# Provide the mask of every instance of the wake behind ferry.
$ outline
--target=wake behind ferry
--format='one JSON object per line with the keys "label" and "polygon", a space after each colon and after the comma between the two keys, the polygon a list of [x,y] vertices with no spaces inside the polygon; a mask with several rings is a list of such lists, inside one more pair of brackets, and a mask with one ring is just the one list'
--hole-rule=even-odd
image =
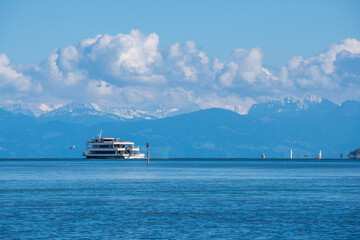
{"label": "wake behind ferry", "polygon": [[86,158],[90,158],[107,159],[111,158],[128,159],[140,159],[145,158],[145,154],[140,153],[139,147],[134,147],[134,143],[127,141],[123,141],[119,138],[102,138],[102,128],[97,138],[93,136],[92,141],[88,141],[86,144],[86,150],[83,154]]}

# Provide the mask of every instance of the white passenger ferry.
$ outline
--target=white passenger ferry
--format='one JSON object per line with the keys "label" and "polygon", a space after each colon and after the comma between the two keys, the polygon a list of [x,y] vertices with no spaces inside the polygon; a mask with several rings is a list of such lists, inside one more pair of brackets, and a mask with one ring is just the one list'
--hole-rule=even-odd
{"label": "white passenger ferry", "polygon": [[91,139],[93,140],[86,143],[86,151],[82,154],[87,158],[92,158],[107,159],[111,158],[132,159],[141,159],[145,157],[145,154],[139,152],[139,147],[134,147],[134,142],[124,141],[118,138],[102,138],[102,128],[98,136]]}

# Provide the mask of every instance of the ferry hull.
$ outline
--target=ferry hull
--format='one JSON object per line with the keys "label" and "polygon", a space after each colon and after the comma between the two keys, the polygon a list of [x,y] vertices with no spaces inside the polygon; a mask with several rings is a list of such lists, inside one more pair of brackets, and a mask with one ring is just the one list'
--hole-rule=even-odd
{"label": "ferry hull", "polygon": [[139,154],[127,156],[121,155],[106,156],[102,155],[101,156],[97,155],[92,155],[84,153],[83,156],[84,156],[88,159],[145,159],[145,154]]}
{"label": "ferry hull", "polygon": [[130,157],[116,156],[106,156],[108,157],[100,156],[86,156],[87,159],[125,159],[123,160],[130,159],[145,159],[145,157],[132,157],[134,156]]}

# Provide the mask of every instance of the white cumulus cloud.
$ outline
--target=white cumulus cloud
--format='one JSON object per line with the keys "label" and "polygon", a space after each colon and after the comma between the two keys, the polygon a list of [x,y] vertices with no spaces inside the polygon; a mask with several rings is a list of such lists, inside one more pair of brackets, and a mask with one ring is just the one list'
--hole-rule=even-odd
{"label": "white cumulus cloud", "polygon": [[2,53],[0,53],[0,88],[4,89],[11,88],[13,91],[18,92],[27,92],[33,90],[37,92],[41,91],[42,89],[41,85],[33,83],[31,77],[23,75],[21,72],[17,72],[10,64],[10,61],[6,54]]}
{"label": "white cumulus cloud", "polygon": [[85,39],[74,45],[56,49],[42,62],[23,67],[11,65],[9,59],[4,53],[0,53],[0,92],[3,96],[3,102],[10,101],[38,102],[45,112],[49,109],[40,104],[56,106],[74,101],[97,103],[142,109],[155,109],[159,107],[166,109],[194,110],[201,108],[217,107],[229,109],[244,114],[256,102],[271,98],[288,96],[301,97],[312,94],[330,98],[332,100],[358,97],[360,92],[360,42],[355,39],[346,39],[330,46],[318,55],[308,58],[297,56],[290,59],[287,64],[279,68],[272,68],[263,64],[265,56],[260,47],[248,49],[236,48],[233,52],[229,61],[222,61],[218,58],[211,58],[192,41],[174,43],[169,46],[160,46],[160,38],[156,33],[144,34],[136,29],[127,34],[122,33],[115,35],[101,34]]}
{"label": "white cumulus cloud", "polygon": [[[338,95],[355,95],[350,92],[355,93],[356,89],[360,87],[360,71],[358,70],[360,67],[360,41],[353,39],[345,39],[339,43],[330,45],[325,51],[316,56],[308,58],[304,58],[301,56],[297,56],[290,59],[288,63],[286,74],[282,76],[287,82],[291,82],[297,86],[299,91],[314,92],[320,92],[326,97]],[[283,69],[283,75],[285,72]]]}

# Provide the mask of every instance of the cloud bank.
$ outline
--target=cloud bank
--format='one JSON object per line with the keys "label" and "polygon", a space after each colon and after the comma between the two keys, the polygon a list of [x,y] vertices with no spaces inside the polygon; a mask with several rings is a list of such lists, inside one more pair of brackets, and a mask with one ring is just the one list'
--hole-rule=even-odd
{"label": "cloud bank", "polygon": [[72,46],[56,49],[41,63],[25,66],[13,66],[5,53],[0,53],[0,92],[2,96],[2,103],[33,103],[42,106],[46,104],[58,105],[73,102],[90,102],[119,108],[154,109],[158,108],[192,110],[202,108],[219,107],[245,114],[254,102],[264,101],[269,98],[300,97],[311,95],[328,98],[336,102],[340,102],[347,99],[358,99],[360,95],[360,41],[353,39],[347,39],[332,45],[316,56],[309,58],[298,56],[291,58],[286,65],[278,69],[266,67],[263,63],[264,56],[260,47],[249,49],[238,48],[233,50],[231,62],[224,62],[217,58],[211,58],[191,41],[174,43],[170,46],[160,46],[157,33],[144,34],[134,29],[128,34],[119,34],[115,36],[104,34],[83,40]]}

